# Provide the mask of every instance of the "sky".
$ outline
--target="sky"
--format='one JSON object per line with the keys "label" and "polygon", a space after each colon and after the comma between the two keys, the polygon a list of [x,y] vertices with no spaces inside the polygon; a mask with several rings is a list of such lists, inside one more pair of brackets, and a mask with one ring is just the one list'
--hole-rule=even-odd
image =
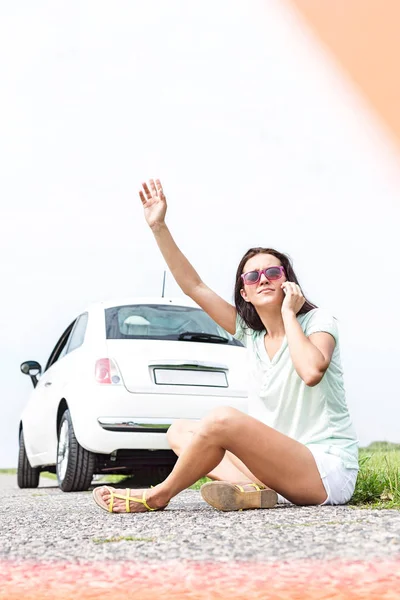
{"label": "sky", "polygon": [[[44,364],[61,333],[90,302],[116,297],[160,295],[165,264],[145,221],[138,193],[141,182],[153,177],[161,178],[168,200],[167,222],[178,244],[208,285],[227,300],[232,302],[235,268],[249,246],[270,246],[290,255],[306,296],[317,305],[330,309],[338,319],[348,406],[362,446],[379,439],[400,442],[400,402],[397,379],[400,331],[398,308],[400,290],[398,265],[400,209],[399,150],[366,100],[291,7],[280,0],[259,1],[211,0],[188,2],[183,0],[76,1],[0,1],[0,236],[2,292],[0,317],[2,386],[0,432],[0,468],[17,465],[19,418],[32,390],[30,379],[19,372],[20,363],[30,358]],[[182,292],[167,272],[166,295],[182,297]]]}

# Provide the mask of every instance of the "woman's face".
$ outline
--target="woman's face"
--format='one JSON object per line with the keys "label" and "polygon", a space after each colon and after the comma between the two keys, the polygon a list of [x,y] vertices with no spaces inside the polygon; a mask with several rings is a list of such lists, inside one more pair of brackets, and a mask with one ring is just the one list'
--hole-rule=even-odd
{"label": "woman's face", "polygon": [[[260,308],[272,305],[276,305],[281,306],[285,296],[281,286],[283,282],[287,280],[284,274],[278,279],[269,281],[263,272],[260,279],[257,284],[248,285],[243,282],[242,285],[241,294],[244,300],[251,303],[256,308]],[[281,266],[281,261],[271,254],[260,253],[249,259],[244,266],[243,273],[251,271],[256,271],[270,267],[277,266]]]}

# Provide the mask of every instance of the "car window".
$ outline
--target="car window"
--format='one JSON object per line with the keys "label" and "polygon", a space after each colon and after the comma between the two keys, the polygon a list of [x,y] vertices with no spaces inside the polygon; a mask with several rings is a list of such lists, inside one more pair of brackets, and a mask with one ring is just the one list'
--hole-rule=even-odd
{"label": "car window", "polygon": [[65,354],[68,341],[70,335],[76,321],[73,321],[64,332],[58,341],[49,357],[48,361],[45,368],[45,371],[51,367],[55,362]]}
{"label": "car window", "polygon": [[[221,337],[223,342],[233,345],[242,345],[215,322],[202,309],[184,306],[168,305],[149,305],[140,304],[113,307],[105,310],[106,326],[106,339],[156,339],[161,340],[165,339],[175,340],[182,339],[182,334],[188,333],[204,335]],[[193,342],[197,340],[194,335]]]}
{"label": "car window", "polygon": [[66,352],[68,354],[82,345],[84,341],[88,319],[88,315],[89,314],[85,313],[80,315],[76,321],[68,341]]}

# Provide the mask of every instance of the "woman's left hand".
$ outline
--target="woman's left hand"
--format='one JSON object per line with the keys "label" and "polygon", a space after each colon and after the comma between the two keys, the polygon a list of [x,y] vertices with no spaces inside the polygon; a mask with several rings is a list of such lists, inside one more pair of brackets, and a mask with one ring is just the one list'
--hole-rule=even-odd
{"label": "woman's left hand", "polygon": [[287,313],[293,313],[295,316],[302,307],[306,301],[304,297],[298,284],[292,282],[286,281],[280,286],[284,290],[285,296],[281,309],[282,314]]}

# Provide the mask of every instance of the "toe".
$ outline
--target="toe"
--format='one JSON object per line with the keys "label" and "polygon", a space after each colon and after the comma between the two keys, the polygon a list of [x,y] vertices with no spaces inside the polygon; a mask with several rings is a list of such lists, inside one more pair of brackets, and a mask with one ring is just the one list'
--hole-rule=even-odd
{"label": "toe", "polygon": [[108,506],[109,506],[111,499],[111,495],[110,490],[111,488],[104,486],[100,488],[98,488],[99,491],[97,492],[103,502]]}

